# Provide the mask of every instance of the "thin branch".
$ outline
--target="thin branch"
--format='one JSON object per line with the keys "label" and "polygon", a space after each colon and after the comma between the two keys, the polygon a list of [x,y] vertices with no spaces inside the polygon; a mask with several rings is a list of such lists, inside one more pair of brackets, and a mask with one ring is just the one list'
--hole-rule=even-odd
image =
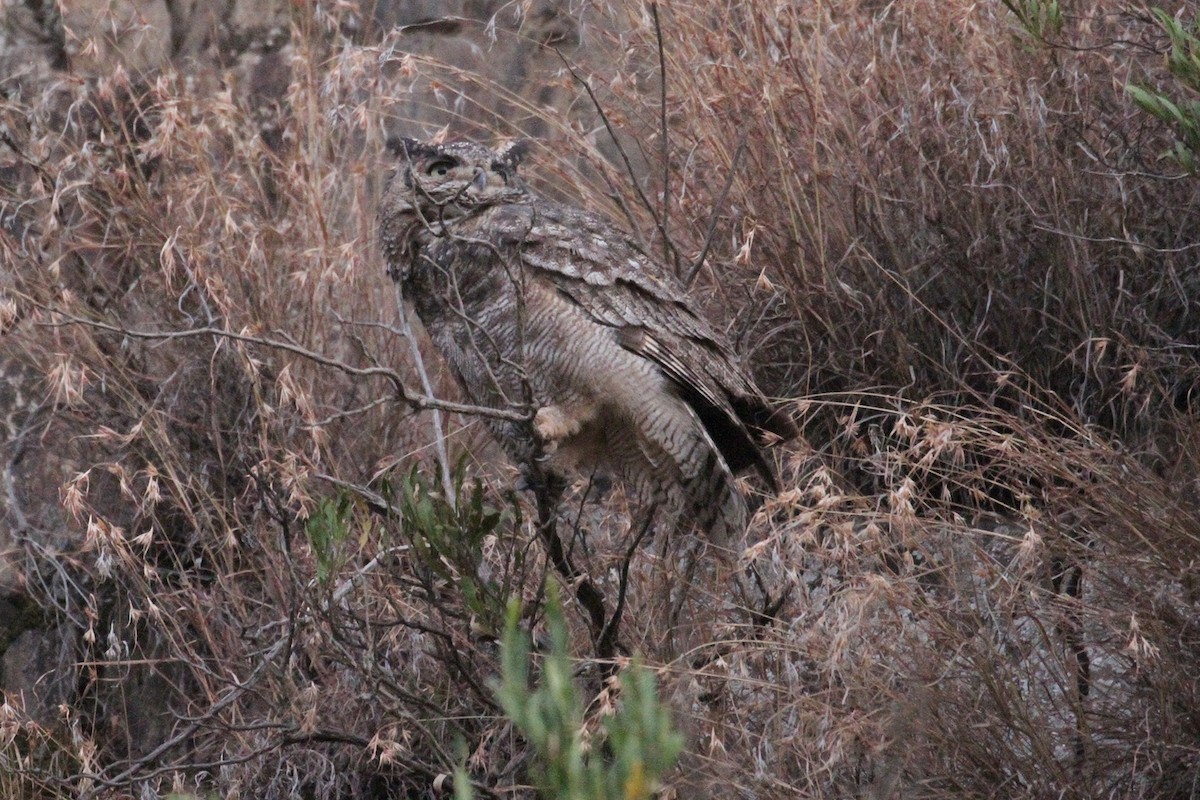
{"label": "thin branch", "polygon": [[[457,510],[457,501],[451,467],[446,445],[446,438],[440,408],[431,408],[431,425],[433,429],[434,439],[433,443],[441,474],[441,480],[444,494],[451,508]],[[397,305],[401,323],[401,334],[408,342],[412,359],[424,392],[429,398],[434,396],[431,382],[424,364],[424,360],[414,334],[403,296],[402,283],[396,282]]]}
{"label": "thin branch", "polygon": [[685,288],[689,288],[704,263],[714,237],[719,214],[724,206],[726,197],[737,171],[737,167],[746,147],[746,134],[743,133],[733,156],[724,185],[713,207],[702,250],[686,277],[684,281]]}
{"label": "thin branch", "polygon": [[[667,94],[667,77],[662,33],[657,2],[651,2],[650,9],[654,23],[660,74],[660,118],[661,158],[663,171],[662,184],[662,199],[661,228],[663,235],[664,261],[670,262],[673,248],[669,237],[670,171],[666,100]],[[678,254],[675,250],[675,274],[679,272]]]}
{"label": "thin branch", "polygon": [[531,418],[527,413],[454,402],[414,392],[406,387],[402,378],[396,371],[383,367],[360,368],[294,344],[280,340],[242,334],[210,326],[174,331],[142,331],[129,329],[76,316],[55,308],[33,303],[39,308],[62,317],[67,322],[38,322],[39,327],[62,327],[69,324],[81,325],[138,339],[162,341],[207,336],[215,336],[286,351],[325,366],[339,370],[346,374],[362,377],[383,377],[392,384],[400,400],[416,410],[436,410],[489,417],[511,421],[526,422]]}
{"label": "thin branch", "polygon": [[[537,530],[546,547],[552,564],[566,583],[574,586],[576,599],[588,614],[594,638],[597,643],[605,628],[604,596],[587,573],[576,567],[557,532],[557,515],[565,486],[560,479],[549,473],[529,475],[533,485],[537,510]],[[535,473],[540,469],[536,462],[530,471]]]}
{"label": "thin branch", "polygon": [[630,569],[633,558],[651,529],[658,509],[657,504],[648,510],[646,519],[637,535],[632,539],[621,564],[616,605],[607,623],[598,637],[597,650],[598,657],[604,659],[614,658],[619,647],[619,627],[624,612],[627,595]]}
{"label": "thin branch", "polygon": [[[107,778],[101,773],[82,773],[74,777],[78,779],[90,779],[104,788],[116,788],[137,777],[143,777],[138,771],[158,761],[168,751],[185,743],[207,721],[215,718],[254,686],[261,674],[288,645],[291,638],[285,636],[279,639],[269,651],[265,654],[246,679],[242,681],[233,680],[233,688],[227,692],[225,696],[215,703],[201,716],[195,718],[169,738],[138,759],[131,761],[126,769],[112,778]],[[96,796],[94,790],[84,795],[88,797]]]}
{"label": "thin branch", "polygon": [[664,240],[664,245],[674,253],[676,262],[678,258],[677,251],[670,239],[661,219],[654,206],[647,197],[637,178],[637,174],[633,167],[625,150],[617,136],[615,129],[587,80],[581,76],[564,55],[556,47],[555,51],[571,75],[584,89],[601,119],[620,156],[640,201],[651,215],[660,234]]}
{"label": "thin branch", "polygon": [[382,405],[391,401],[390,398],[379,398],[370,402],[359,406],[355,408],[333,413],[323,418],[304,425],[305,429],[318,429],[323,428],[337,421],[365,414]]}

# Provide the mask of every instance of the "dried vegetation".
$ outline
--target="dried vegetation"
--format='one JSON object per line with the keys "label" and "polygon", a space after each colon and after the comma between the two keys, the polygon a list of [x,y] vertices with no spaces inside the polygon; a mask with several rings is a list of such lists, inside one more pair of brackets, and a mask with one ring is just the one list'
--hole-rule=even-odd
{"label": "dried vegetation", "polygon": [[[1162,66],[1166,35],[1145,8],[1098,2],[1074,7],[1032,33],[1004,6],[953,1],[801,3],[673,3],[661,10],[664,99],[654,18],[639,2],[571,8],[585,55],[549,60],[544,82],[574,100],[550,110],[474,67],[406,53],[404,32],[368,44],[347,38],[343,4],[297,4],[290,33],[291,77],[277,107],[264,109],[223,90],[217,72],[7,79],[0,111],[0,324],[6,369],[41,376],[20,425],[25,459],[41,459],[61,494],[61,527],[26,519],[6,553],[46,628],[59,633],[60,708],[32,708],[13,695],[0,708],[0,795],[118,798],[179,791],[226,797],[420,797],[464,758],[478,797],[524,795],[530,758],[491,689],[506,601],[519,595],[536,633],[551,569],[509,472],[468,416],[444,414],[450,479],[438,467],[429,410],[373,240],[383,131],[539,137],[530,177],[540,189],[627,219],[686,276],[705,253],[692,288],[730,329],[772,392],[794,401],[807,438],[782,454],[786,491],[763,505],[739,561],[778,604],[770,618],[710,560],[676,541],[627,551],[620,515],[587,511],[575,553],[611,603],[626,596],[620,643],[652,665],[688,744],[664,797],[1197,797],[1200,792],[1200,423],[1200,181],[1158,156],[1172,147],[1171,131],[1125,96],[1126,83],[1180,91]],[[595,645],[577,608],[571,626],[582,686],[599,687]],[[453,391],[427,354],[432,393],[453,400]],[[522,35],[510,3],[495,35]]]}

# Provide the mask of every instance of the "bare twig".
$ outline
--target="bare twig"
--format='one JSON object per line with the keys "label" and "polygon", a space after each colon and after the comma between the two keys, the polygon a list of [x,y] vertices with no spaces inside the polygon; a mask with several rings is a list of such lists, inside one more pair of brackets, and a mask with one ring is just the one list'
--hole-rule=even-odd
{"label": "bare twig", "polygon": [[736,148],[729,167],[725,183],[712,209],[702,249],[696,261],[690,269],[684,280],[684,288],[689,288],[704,263],[714,237],[718,218],[724,206],[726,197],[736,174],[739,161],[743,154],[746,146],[746,135],[743,134]]}
{"label": "bare twig", "polygon": [[557,533],[557,516],[565,486],[561,479],[551,474],[530,475],[534,485],[538,517],[537,524],[538,532],[546,547],[552,564],[566,583],[574,587],[576,599],[588,614],[594,639],[598,643],[605,629],[606,614],[603,595],[588,575],[575,566]]}
{"label": "bare twig", "polygon": [[[103,787],[112,788],[122,786],[135,777],[144,777],[140,770],[157,762],[165,753],[189,741],[205,722],[215,718],[244,694],[252,689],[267,666],[273,662],[292,640],[288,635],[279,639],[262,658],[245,681],[235,681],[232,689],[221,699],[212,705],[204,714],[192,719],[172,736],[139,758],[130,762],[125,770],[110,779],[99,773],[82,773],[74,777],[79,780],[91,779]],[[96,792],[87,792],[84,797],[94,797]]]}
{"label": "bare twig", "polygon": [[[670,262],[673,249],[669,235],[670,178],[669,139],[667,123],[667,77],[662,33],[657,3],[650,3],[650,9],[654,24],[660,75],[660,95],[659,99],[661,159],[663,172],[662,181],[662,197],[661,228],[663,235],[664,260]],[[674,250],[675,272],[679,272],[678,252]]]}
{"label": "bare twig", "polygon": [[360,368],[289,342],[269,338],[238,333],[210,326],[173,331],[141,331],[96,321],[73,315],[60,309],[34,303],[39,308],[63,318],[66,322],[40,322],[36,324],[46,327],[60,327],[66,325],[79,325],[139,339],[163,341],[208,336],[213,336],[289,352],[324,366],[336,369],[346,374],[363,377],[383,377],[391,383],[401,401],[416,410],[428,410],[432,409],[469,415],[476,415],[521,422],[529,420],[529,414],[520,412],[448,401],[413,391],[406,386],[401,376],[396,371],[383,367]]}
{"label": "bare twig", "polygon": [[[440,409],[433,406],[430,410],[433,433],[433,444],[440,469],[443,491],[448,502],[452,508],[457,508],[457,501],[451,467],[446,446],[446,438]],[[403,295],[402,284],[396,283],[397,307],[401,322],[401,331],[409,346],[414,366],[426,396],[433,397],[434,393],[420,350],[415,338]]]}
{"label": "bare twig", "polygon": [[629,573],[632,561],[639,548],[652,528],[658,510],[656,506],[647,511],[646,519],[639,532],[632,540],[622,560],[621,564],[616,605],[612,614],[598,637],[597,650],[598,657],[606,659],[614,657],[619,649],[619,629],[626,603],[629,580]]}
{"label": "bare twig", "polygon": [[587,80],[579,73],[562,53],[556,49],[556,53],[574,79],[583,87],[604,125],[620,156],[640,201],[651,215],[659,234],[663,237],[664,245],[674,254],[674,258],[668,260],[678,262],[678,254],[659,215],[642,188],[628,155],[621,143],[611,121]]}

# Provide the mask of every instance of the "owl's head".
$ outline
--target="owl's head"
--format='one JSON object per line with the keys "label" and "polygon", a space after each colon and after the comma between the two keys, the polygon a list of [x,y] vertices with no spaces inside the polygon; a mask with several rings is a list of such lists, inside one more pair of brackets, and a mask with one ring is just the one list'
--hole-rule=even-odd
{"label": "owl's head", "polygon": [[413,210],[419,212],[427,220],[449,220],[481,207],[521,201],[528,195],[526,187],[517,174],[518,167],[529,146],[527,140],[518,140],[494,150],[478,143],[468,141],[433,144],[405,138],[389,140],[388,145],[398,161],[396,178],[410,194]]}

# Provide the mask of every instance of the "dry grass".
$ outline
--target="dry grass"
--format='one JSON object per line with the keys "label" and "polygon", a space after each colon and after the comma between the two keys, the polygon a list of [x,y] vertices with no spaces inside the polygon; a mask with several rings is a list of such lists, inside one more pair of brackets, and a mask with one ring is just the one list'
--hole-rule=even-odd
{"label": "dry grass", "polygon": [[[20,543],[26,589],[63,634],[66,705],[49,715],[11,698],[0,714],[0,795],[118,797],[174,790],[229,797],[417,797],[464,755],[482,796],[521,794],[527,756],[488,689],[506,597],[523,595],[535,630],[547,571],[526,509],[508,495],[511,478],[470,419],[449,415],[450,453],[489,482],[480,497],[499,518],[441,518],[437,531],[372,514],[361,500],[338,501],[336,480],[367,487],[386,466],[397,490],[416,463],[437,486],[429,416],[405,404],[387,370],[421,394],[373,239],[384,127],[405,132],[540,136],[531,175],[541,189],[629,219],[686,274],[714,231],[695,289],[751,355],[766,386],[795,403],[808,440],[782,456],[787,489],[757,516],[745,557],[784,606],[768,625],[752,618],[721,568],[675,541],[634,553],[622,641],[657,666],[689,745],[669,791],[715,797],[1196,797],[1200,791],[1200,522],[1197,515],[1198,182],[1156,159],[1170,139],[1121,94],[1124,82],[1161,83],[1161,34],[1144,11],[1096,3],[1074,11],[1050,46],[1029,40],[1003,8],[962,2],[783,4],[743,1],[662,8],[667,104],[660,107],[655,25],[640,3],[575,9],[594,55],[578,67],[617,130],[650,204],[644,206],[587,94],[551,53],[537,62],[563,106],[553,111],[497,82],[482,51],[451,64],[404,52],[404,34],[367,44],[343,40],[337,17],[294,15],[287,101],[271,114],[217,88],[216,74],[10,81],[0,111],[0,324],[6,353],[44,376],[44,405],[30,420],[61,490],[67,534]],[[620,524],[605,508],[587,516],[581,562],[612,599],[624,550]],[[671,128],[665,201],[660,115]],[[593,656],[580,614],[575,622],[579,658]],[[499,24],[497,48],[520,35]],[[451,393],[430,357],[438,393]]]}

